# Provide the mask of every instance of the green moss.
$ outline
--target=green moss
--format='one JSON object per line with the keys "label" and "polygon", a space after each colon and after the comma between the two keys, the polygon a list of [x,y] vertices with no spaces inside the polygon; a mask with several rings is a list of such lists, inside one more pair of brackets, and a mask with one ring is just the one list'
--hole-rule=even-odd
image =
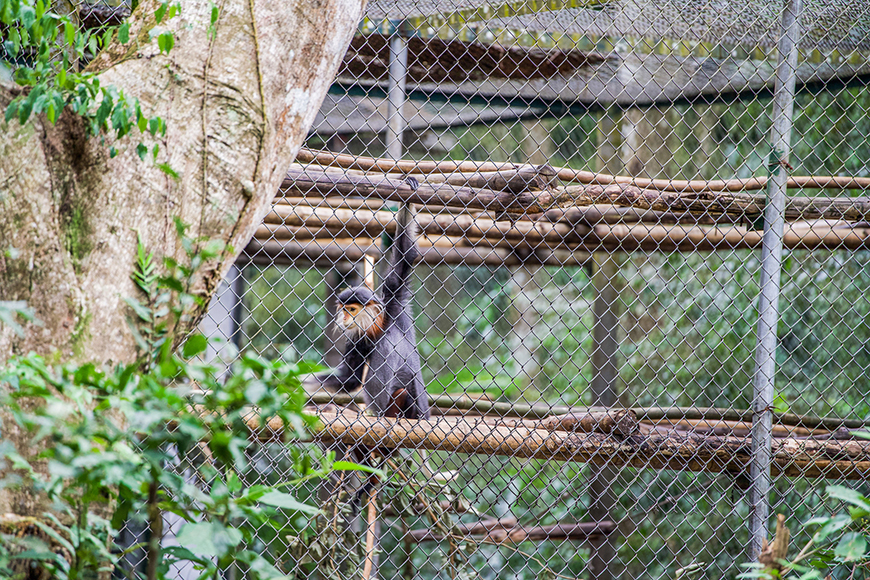
{"label": "green moss", "polygon": [[90,325],[93,316],[83,308],[78,313],[75,327],[70,337],[70,344],[74,357],[78,358],[82,355],[84,344],[91,338]]}
{"label": "green moss", "polygon": [[92,229],[87,218],[87,210],[75,201],[71,200],[62,211],[63,235],[66,248],[71,258],[76,272],[80,273],[81,263],[93,249],[91,237]]}

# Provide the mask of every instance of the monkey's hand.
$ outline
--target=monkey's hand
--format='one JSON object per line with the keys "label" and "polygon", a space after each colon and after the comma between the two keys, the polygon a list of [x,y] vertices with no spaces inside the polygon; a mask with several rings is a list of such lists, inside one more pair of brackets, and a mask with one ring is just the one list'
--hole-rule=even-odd
{"label": "monkey's hand", "polygon": [[419,181],[414,177],[410,176],[405,176],[404,181],[415,191],[418,189],[419,185]]}

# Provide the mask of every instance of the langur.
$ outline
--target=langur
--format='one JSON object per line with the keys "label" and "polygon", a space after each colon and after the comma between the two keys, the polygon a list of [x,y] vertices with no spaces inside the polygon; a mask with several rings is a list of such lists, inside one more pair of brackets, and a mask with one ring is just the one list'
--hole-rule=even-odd
{"label": "langur", "polygon": [[[416,224],[408,204],[403,204],[397,215],[397,231],[394,239],[390,270],[383,282],[380,294],[363,285],[344,290],[337,297],[336,325],[345,333],[347,341],[343,360],[335,372],[318,375],[318,380],[330,390],[350,392],[362,387],[367,413],[372,415],[416,419],[429,419],[428,400],[423,382],[410,303],[413,266],[419,254],[416,244]],[[415,189],[418,183],[412,178],[405,178]]]}

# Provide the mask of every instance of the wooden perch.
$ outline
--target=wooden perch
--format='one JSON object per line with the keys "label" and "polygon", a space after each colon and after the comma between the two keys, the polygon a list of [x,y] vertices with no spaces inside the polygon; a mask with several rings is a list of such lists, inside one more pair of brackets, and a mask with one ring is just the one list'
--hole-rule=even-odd
{"label": "wooden perch", "polygon": [[[571,407],[558,405],[497,402],[465,395],[428,395],[430,406],[442,408],[472,410],[482,413],[506,417],[517,417],[531,419],[545,419],[558,415],[608,412],[606,407]],[[708,407],[635,407],[629,409],[643,422],[652,422],[666,426],[678,421],[708,422],[714,424],[722,422],[745,422],[751,424],[753,414],[752,410]],[[823,417],[773,412],[773,425],[797,426],[806,429],[834,431],[844,428],[854,430],[870,427],[870,423],[861,420],[830,417]],[[362,394],[331,393],[323,391],[309,394],[309,400],[315,404],[329,404],[346,405],[365,402]]]}
{"label": "wooden perch", "polygon": [[[585,186],[570,186],[564,189],[568,196],[580,202],[587,200],[596,203],[608,201],[616,205],[667,212],[715,215],[727,214],[733,216],[759,216],[763,213],[766,202],[766,195],[734,192],[714,192],[710,191],[683,193],[651,190],[623,184],[604,187],[602,191]],[[870,198],[787,197],[784,217],[788,221],[819,219],[851,221],[866,221],[870,215]]]}
{"label": "wooden perch", "polygon": [[[546,221],[497,221],[490,218],[461,215],[436,215],[421,212],[414,218],[423,234],[433,236],[444,235],[468,238],[484,238],[497,241],[522,242],[532,244],[545,242],[549,246],[582,243],[594,229],[585,225],[574,226]],[[257,239],[288,239],[293,232],[286,227],[297,227],[312,230],[330,230],[324,233],[327,237],[348,236],[377,237],[384,233],[394,233],[396,226],[395,213],[388,211],[381,211],[281,206],[276,205],[264,219],[264,223],[258,229],[256,235]]]}
{"label": "wooden perch", "polygon": [[[541,526],[529,527],[518,524],[516,518],[503,518],[480,521],[470,524],[458,524],[461,533],[476,542],[489,543],[520,543],[526,541],[565,540],[584,540],[612,533],[616,530],[616,525],[609,521],[581,523],[564,523]],[[418,543],[434,541],[443,541],[445,537],[434,532],[430,529],[412,530],[409,535],[412,540]]]}
{"label": "wooden perch", "polygon": [[[430,174],[425,177],[425,181],[430,184],[445,183],[455,186],[511,192],[516,194],[536,190],[548,190],[557,186],[557,172],[547,164],[538,166],[525,166],[518,168],[498,171],[472,172],[461,172],[446,174]],[[395,179],[402,179],[401,174],[392,174],[388,176]]]}
{"label": "wooden perch", "polygon": [[[307,242],[267,240],[252,239],[237,260],[239,264],[253,263],[266,266],[275,265],[298,266],[301,262],[321,267],[330,267],[337,263],[346,261],[357,262],[367,255],[380,259],[383,251],[370,240],[357,239],[338,243],[314,240]],[[521,254],[508,249],[478,247],[456,247],[448,248],[431,246],[420,248],[420,262],[434,266],[447,264],[455,265],[500,267],[537,264],[557,267],[584,266],[590,261],[590,253],[583,251],[557,250],[543,249]]]}
{"label": "wooden perch", "polygon": [[[520,169],[531,166],[518,164],[464,161],[445,161],[441,162],[381,159],[302,148],[297,155],[297,162],[306,163],[316,162],[321,165],[366,171],[395,172],[406,174],[448,174],[456,172],[476,172]],[[556,167],[555,172],[562,181],[606,186],[616,184],[632,185],[638,188],[682,193],[758,191],[767,188],[767,176],[744,179],[718,180],[693,180],[647,179],[622,176]],[[859,178],[835,176],[792,176],[787,183],[788,188],[839,189],[870,189],[870,178]]]}
{"label": "wooden perch", "polygon": [[638,433],[639,427],[636,413],[629,409],[615,409],[611,410],[558,415],[542,421],[541,427],[551,431],[559,430],[571,432],[614,434],[622,436],[629,436]]}
{"label": "wooden perch", "polygon": [[[750,442],[745,438],[672,434],[618,438],[596,433],[572,433],[539,429],[451,417],[417,421],[366,416],[348,412],[340,414],[321,412],[317,437],[323,440],[396,448],[426,449],[450,452],[590,463],[688,471],[744,473],[750,461]],[[870,441],[818,441],[803,439],[785,438],[772,441],[772,475],[861,479],[870,476]],[[279,421],[274,421],[263,429],[257,428],[256,418],[252,417],[253,425],[259,437],[267,440],[282,436],[283,428]]]}
{"label": "wooden perch", "polygon": [[529,192],[515,193],[455,186],[446,183],[430,185],[424,182],[415,190],[408,182],[382,177],[370,177],[348,173],[344,174],[310,168],[303,170],[291,169],[282,185],[282,191],[290,191],[295,194],[305,196],[313,194],[320,196],[333,195],[337,193],[367,197],[376,197],[384,200],[422,204],[438,203],[445,206],[488,210],[511,213],[539,213],[563,203],[555,194],[547,192],[533,193]]}
{"label": "wooden perch", "polygon": [[[282,187],[285,193],[304,196],[314,194],[322,197],[339,194],[424,204],[438,204],[449,207],[484,210],[517,214],[534,214],[560,207],[593,205],[605,203],[678,215],[727,216],[731,221],[756,219],[763,213],[766,202],[766,195],[735,192],[700,192],[682,193],[643,189],[630,184],[597,185],[593,184],[568,186],[540,192],[524,191],[516,192],[479,189],[442,183],[421,183],[415,191],[406,181],[391,178],[385,174],[372,174],[342,173],[311,168],[303,169],[290,169]],[[785,219],[789,221],[817,220],[870,221],[870,198],[789,197],[786,203]]]}

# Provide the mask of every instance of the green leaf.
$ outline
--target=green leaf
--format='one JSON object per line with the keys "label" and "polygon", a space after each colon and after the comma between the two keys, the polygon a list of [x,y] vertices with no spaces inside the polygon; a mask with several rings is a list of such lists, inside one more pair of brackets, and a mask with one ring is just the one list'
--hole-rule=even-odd
{"label": "green leaf", "polygon": [[857,532],[851,532],[844,535],[834,550],[834,554],[836,558],[844,562],[851,562],[861,560],[867,552],[867,545],[865,537],[861,534]]}
{"label": "green leaf", "polygon": [[147,156],[148,148],[143,143],[139,143],[136,148],[137,155],[139,156],[140,160],[144,161],[146,154]]}
{"label": "green leaf", "polygon": [[166,174],[176,180],[177,182],[180,178],[179,174],[172,169],[168,164],[164,163],[160,163],[156,166]]}
{"label": "green leaf", "polygon": [[208,345],[208,340],[202,334],[196,333],[189,337],[185,343],[183,349],[183,356],[186,358],[191,358],[205,351]]}
{"label": "green leaf", "polygon": [[119,41],[123,44],[127,44],[129,42],[129,38],[130,22],[123,22],[118,29],[118,37]]}
{"label": "green leaf", "polygon": [[209,557],[221,557],[229,553],[242,542],[243,537],[240,531],[232,527],[226,526],[218,522],[200,522],[194,523],[188,522],[183,525],[176,539],[179,545],[197,555]]}
{"label": "green leaf", "polygon": [[169,31],[161,33],[158,37],[158,47],[160,51],[168,54],[174,46],[175,39],[173,33]]}
{"label": "green leaf", "polygon": [[386,478],[385,473],[381,470],[376,468],[345,461],[336,461],[332,466],[335,471],[361,471],[377,475],[382,478]]}
{"label": "green leaf", "polygon": [[826,488],[827,493],[830,498],[843,501],[865,510],[870,510],[870,501],[862,495],[853,489],[838,485],[831,485]]}
{"label": "green leaf", "polygon": [[841,530],[852,523],[851,517],[844,515],[838,515],[829,519],[828,522],[819,529],[814,536],[814,540],[818,542],[824,540],[829,535]]}
{"label": "green leaf", "polygon": [[780,394],[775,397],[773,404],[774,411],[778,413],[789,413],[789,406],[784,396]]}
{"label": "green leaf", "polygon": [[151,323],[152,318],[151,311],[146,306],[142,305],[139,301],[134,298],[128,297],[123,297],[124,301],[133,309],[136,314],[142,321]]}
{"label": "green leaf", "polygon": [[168,2],[163,2],[157,9],[155,12],[155,19],[157,24],[161,23],[166,13],[169,6]]}
{"label": "green leaf", "polygon": [[299,502],[293,496],[289,494],[277,491],[271,491],[260,497],[259,501],[264,504],[285,509],[293,510],[312,515],[317,515],[322,512],[316,507]]}

